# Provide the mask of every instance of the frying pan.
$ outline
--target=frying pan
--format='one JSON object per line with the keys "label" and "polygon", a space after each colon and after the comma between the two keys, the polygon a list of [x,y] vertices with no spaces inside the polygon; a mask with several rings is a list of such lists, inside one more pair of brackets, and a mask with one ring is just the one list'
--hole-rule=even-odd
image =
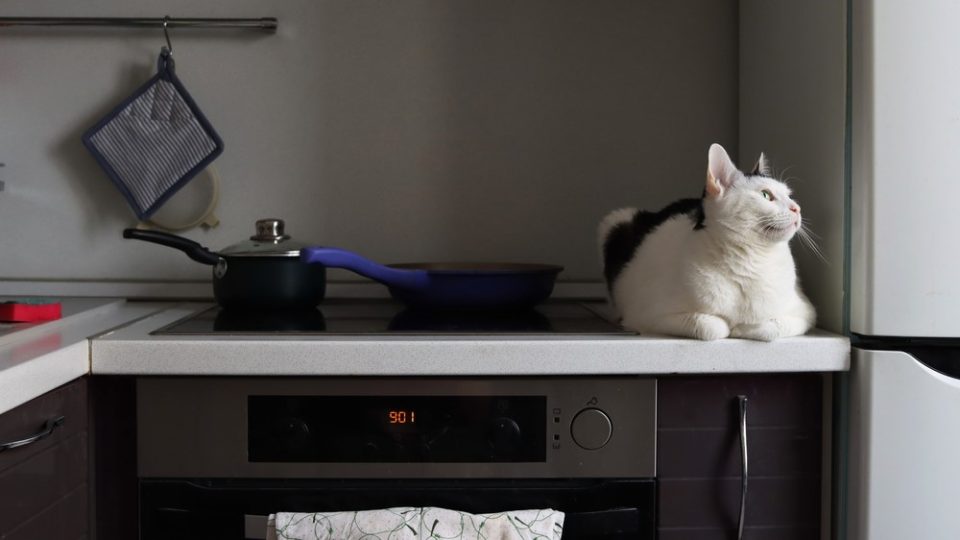
{"label": "frying pan", "polygon": [[381,265],[347,250],[325,247],[309,247],[301,250],[301,260],[307,263],[316,263],[328,267],[346,269],[384,284],[388,287],[393,297],[413,308],[441,310],[506,310],[527,309],[547,299],[552,292],[557,275],[563,270],[562,266],[518,263],[418,263]]}

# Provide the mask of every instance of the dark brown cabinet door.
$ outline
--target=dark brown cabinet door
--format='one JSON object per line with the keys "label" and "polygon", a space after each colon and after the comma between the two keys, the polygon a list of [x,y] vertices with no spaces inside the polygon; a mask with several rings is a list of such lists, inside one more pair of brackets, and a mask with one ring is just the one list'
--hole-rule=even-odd
{"label": "dark brown cabinet door", "polygon": [[751,540],[811,540],[820,536],[821,510],[822,411],[823,376],[816,374],[669,377],[658,380],[658,531],[660,540],[728,540],[736,538],[741,496],[740,418],[738,396],[747,397],[748,485],[743,538]]}
{"label": "dark brown cabinet door", "polygon": [[[0,415],[0,445],[14,441],[25,441],[41,435],[34,441],[0,451],[0,540],[78,539],[86,536],[88,531],[88,478],[87,381],[80,379],[52,391],[12,410]],[[49,425],[48,421],[62,417],[60,425]]]}

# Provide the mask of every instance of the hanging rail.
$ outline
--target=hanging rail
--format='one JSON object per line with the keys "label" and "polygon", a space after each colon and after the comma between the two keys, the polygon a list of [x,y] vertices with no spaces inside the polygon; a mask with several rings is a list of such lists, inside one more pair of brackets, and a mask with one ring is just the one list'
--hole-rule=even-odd
{"label": "hanging rail", "polygon": [[148,27],[163,28],[165,20],[168,28],[220,28],[251,29],[275,32],[278,25],[278,20],[272,17],[258,18],[132,18],[110,17],[0,17],[0,27],[11,26],[68,26],[123,27]]}

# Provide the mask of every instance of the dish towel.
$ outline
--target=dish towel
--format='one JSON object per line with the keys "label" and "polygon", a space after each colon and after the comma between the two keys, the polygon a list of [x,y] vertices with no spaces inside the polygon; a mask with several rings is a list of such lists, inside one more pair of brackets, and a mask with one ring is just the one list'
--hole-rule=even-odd
{"label": "dish towel", "polygon": [[488,514],[471,514],[458,511],[434,507],[401,507],[378,510],[313,513],[277,513],[269,516],[267,540],[416,540],[439,539],[477,540],[560,540],[563,531],[564,513],[550,509],[519,510]]}

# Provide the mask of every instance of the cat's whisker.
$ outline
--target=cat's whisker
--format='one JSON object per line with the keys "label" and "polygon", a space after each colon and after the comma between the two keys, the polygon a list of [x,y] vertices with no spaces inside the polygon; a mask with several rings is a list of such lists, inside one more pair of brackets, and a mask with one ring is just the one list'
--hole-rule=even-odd
{"label": "cat's whisker", "polygon": [[814,233],[808,230],[803,230],[805,236],[819,245],[819,242],[823,239]]}
{"label": "cat's whisker", "polygon": [[761,216],[750,220],[751,225],[755,227],[760,228],[763,234],[768,235],[776,230],[782,230],[792,226],[792,219],[787,216]]}
{"label": "cat's whisker", "polygon": [[784,183],[788,183],[784,179],[789,171],[795,166],[791,165],[783,169],[776,178],[780,181]]}
{"label": "cat's whisker", "polygon": [[761,216],[754,218],[750,218],[754,223],[775,222],[783,221],[783,216],[769,215],[767,216]]}
{"label": "cat's whisker", "polygon": [[815,244],[808,238],[807,241],[811,249],[820,260],[829,266],[829,262],[824,255],[819,247]]}
{"label": "cat's whisker", "polygon": [[807,219],[802,219],[801,222],[802,226],[801,229],[806,234],[818,241],[824,240],[823,238],[810,228],[810,223]]}
{"label": "cat's whisker", "polygon": [[810,232],[801,228],[797,232],[797,236],[800,240],[802,244],[809,248],[822,262],[829,264],[817,243],[812,237]]}

